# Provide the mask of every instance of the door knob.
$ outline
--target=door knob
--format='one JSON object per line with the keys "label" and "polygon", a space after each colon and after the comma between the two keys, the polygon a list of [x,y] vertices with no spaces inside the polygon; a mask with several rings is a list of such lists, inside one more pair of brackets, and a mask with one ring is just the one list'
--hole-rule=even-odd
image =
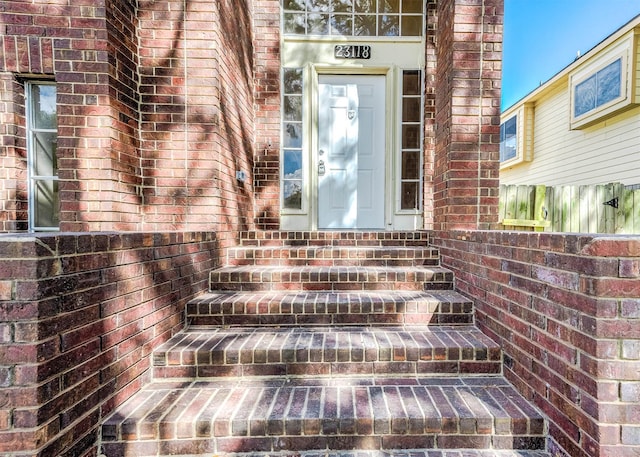
{"label": "door knob", "polygon": [[320,160],[318,164],[318,175],[321,176],[325,174],[325,166],[324,161]]}

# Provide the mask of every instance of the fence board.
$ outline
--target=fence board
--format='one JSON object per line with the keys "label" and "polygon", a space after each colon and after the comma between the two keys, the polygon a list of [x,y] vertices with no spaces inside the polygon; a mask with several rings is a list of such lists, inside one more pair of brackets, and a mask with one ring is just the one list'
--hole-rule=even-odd
{"label": "fence board", "polygon": [[[529,230],[533,227],[540,231],[547,224],[546,230],[564,232],[612,233],[640,234],[640,189],[629,190],[621,182],[594,186],[556,186],[552,187],[525,185],[516,185],[500,186],[500,205],[499,212],[501,220],[517,220],[521,229]],[[618,208],[604,204],[617,197]]]}

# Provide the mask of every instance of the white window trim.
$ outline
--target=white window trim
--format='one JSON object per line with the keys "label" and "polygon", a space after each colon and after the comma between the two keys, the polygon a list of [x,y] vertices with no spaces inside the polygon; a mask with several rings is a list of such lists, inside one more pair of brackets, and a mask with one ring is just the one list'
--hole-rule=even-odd
{"label": "white window trim", "polygon": [[34,150],[34,137],[33,132],[55,132],[57,135],[57,129],[36,129],[32,104],[32,88],[37,85],[40,86],[44,85],[55,86],[55,82],[50,80],[34,80],[25,82],[25,103],[27,146],[27,168],[28,190],[28,226],[30,232],[52,232],[59,231],[61,227],[37,226],[35,224],[36,215],[35,210],[35,202],[36,196],[35,185],[37,181],[51,181],[58,182],[60,178],[56,175],[50,176],[34,176],[35,163]]}
{"label": "white window trim", "polygon": [[517,108],[506,112],[502,117],[501,125],[515,116],[517,116],[516,127],[516,156],[506,161],[500,162],[500,169],[508,168],[525,162],[529,162],[533,160],[533,144],[534,122],[534,107],[533,103],[524,103]]}
{"label": "white window trim", "polygon": [[[589,61],[569,75],[570,111],[570,117],[571,129],[580,129],[585,128],[633,106],[631,84],[628,83],[633,80],[631,60],[631,54],[634,47],[632,36],[611,49],[604,52],[599,56]],[[621,90],[620,96],[589,111],[579,116],[575,116],[575,91],[577,86],[617,60],[621,60]]]}

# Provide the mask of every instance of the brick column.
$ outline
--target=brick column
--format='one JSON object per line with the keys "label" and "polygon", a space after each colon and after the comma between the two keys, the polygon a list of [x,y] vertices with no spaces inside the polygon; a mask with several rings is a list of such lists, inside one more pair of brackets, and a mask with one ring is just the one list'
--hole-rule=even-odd
{"label": "brick column", "polygon": [[503,0],[440,0],[438,4],[437,43],[435,156],[433,185],[434,199],[434,228],[438,230],[467,229],[488,229],[497,222],[499,191],[499,139],[502,27],[503,17]]}

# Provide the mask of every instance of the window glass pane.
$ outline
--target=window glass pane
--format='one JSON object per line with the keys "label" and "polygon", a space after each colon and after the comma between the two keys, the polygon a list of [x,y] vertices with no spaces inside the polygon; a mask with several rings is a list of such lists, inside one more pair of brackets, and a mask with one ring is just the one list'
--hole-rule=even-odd
{"label": "window glass pane", "polygon": [[54,132],[34,132],[33,143],[34,152],[33,156],[34,164],[33,176],[55,176],[57,173],[57,156],[56,152],[57,140],[57,134]]}
{"label": "window glass pane", "polygon": [[353,36],[353,22],[351,16],[343,15],[333,15],[331,34],[333,35],[348,36]]}
{"label": "window glass pane", "polygon": [[577,117],[595,108],[596,106],[596,76],[594,75],[576,86],[574,100],[574,115]]}
{"label": "window glass pane", "polygon": [[302,121],[302,96],[293,96],[289,95],[284,97],[284,105],[283,109],[284,119],[288,121]]}
{"label": "window glass pane", "polygon": [[420,125],[415,124],[402,125],[402,149],[420,149]]}
{"label": "window glass pane", "polygon": [[302,181],[285,180],[283,188],[283,207],[287,209],[302,209]]}
{"label": "window glass pane", "polygon": [[284,69],[283,76],[283,88],[285,94],[302,94],[302,69]]}
{"label": "window glass pane", "polygon": [[352,12],[353,10],[353,0],[333,0],[333,4],[332,2],[334,12]]}
{"label": "window glass pane", "polygon": [[419,197],[418,193],[419,189],[419,182],[403,182],[401,186],[401,209],[406,210],[419,209]]}
{"label": "window glass pane", "polygon": [[383,15],[379,17],[379,25],[378,36],[400,36],[399,20],[399,16]]}
{"label": "window glass pane", "polygon": [[621,61],[619,58],[617,61],[609,65],[597,73],[597,102],[598,106],[605,104],[617,98],[621,95]]}
{"label": "window glass pane", "polygon": [[59,219],[58,182],[53,180],[41,181],[39,180],[35,182],[34,191],[34,219],[33,223],[35,227],[45,228],[54,227],[59,227]]}
{"label": "window glass pane", "polygon": [[302,35],[306,34],[305,15],[303,14],[284,13],[284,20],[283,29],[285,34],[293,34]]}
{"label": "window glass pane", "polygon": [[402,154],[402,179],[419,179],[420,173],[420,153],[417,151],[404,151]]}
{"label": "window glass pane", "polygon": [[375,13],[377,10],[377,0],[355,0],[355,11],[362,13]]}
{"label": "window glass pane", "polygon": [[421,112],[420,108],[421,104],[421,99],[416,97],[416,98],[403,98],[402,117],[402,122],[420,122]]}
{"label": "window glass pane", "polygon": [[376,36],[377,24],[377,20],[375,15],[364,15],[362,16],[355,16],[354,36]]}
{"label": "window glass pane", "polygon": [[33,85],[32,96],[33,103],[32,107],[33,111],[34,127],[38,129],[57,129],[56,108],[56,87],[53,85]]}
{"label": "window glass pane", "polygon": [[330,0],[312,0],[307,2],[307,5],[308,11],[317,12],[329,12],[330,10]]}
{"label": "window glass pane", "polygon": [[505,161],[517,157],[517,116],[513,116],[501,125],[500,140],[500,160]]}
{"label": "window glass pane", "polygon": [[381,13],[400,13],[400,0],[378,0],[378,11]]}
{"label": "window glass pane", "polygon": [[305,9],[306,4],[306,0],[283,0],[283,7],[285,10],[289,10],[304,11]]}
{"label": "window glass pane", "polygon": [[302,154],[301,150],[284,150],[284,163],[283,167],[285,179],[294,179],[292,178],[301,179],[302,177]]}
{"label": "window glass pane", "polygon": [[403,72],[403,95],[420,95],[421,93],[420,75],[420,71],[416,70],[416,71],[407,70]]}
{"label": "window glass pane", "polygon": [[308,15],[308,33],[314,35],[329,35],[329,14],[322,14],[314,13]]}
{"label": "window glass pane", "polygon": [[402,36],[421,36],[422,32],[422,16],[402,16]]}
{"label": "window glass pane", "polygon": [[423,0],[402,0],[402,13],[418,13],[423,14]]}
{"label": "window glass pane", "polygon": [[284,143],[285,148],[302,148],[302,124],[300,123],[287,122],[284,125],[283,131]]}

